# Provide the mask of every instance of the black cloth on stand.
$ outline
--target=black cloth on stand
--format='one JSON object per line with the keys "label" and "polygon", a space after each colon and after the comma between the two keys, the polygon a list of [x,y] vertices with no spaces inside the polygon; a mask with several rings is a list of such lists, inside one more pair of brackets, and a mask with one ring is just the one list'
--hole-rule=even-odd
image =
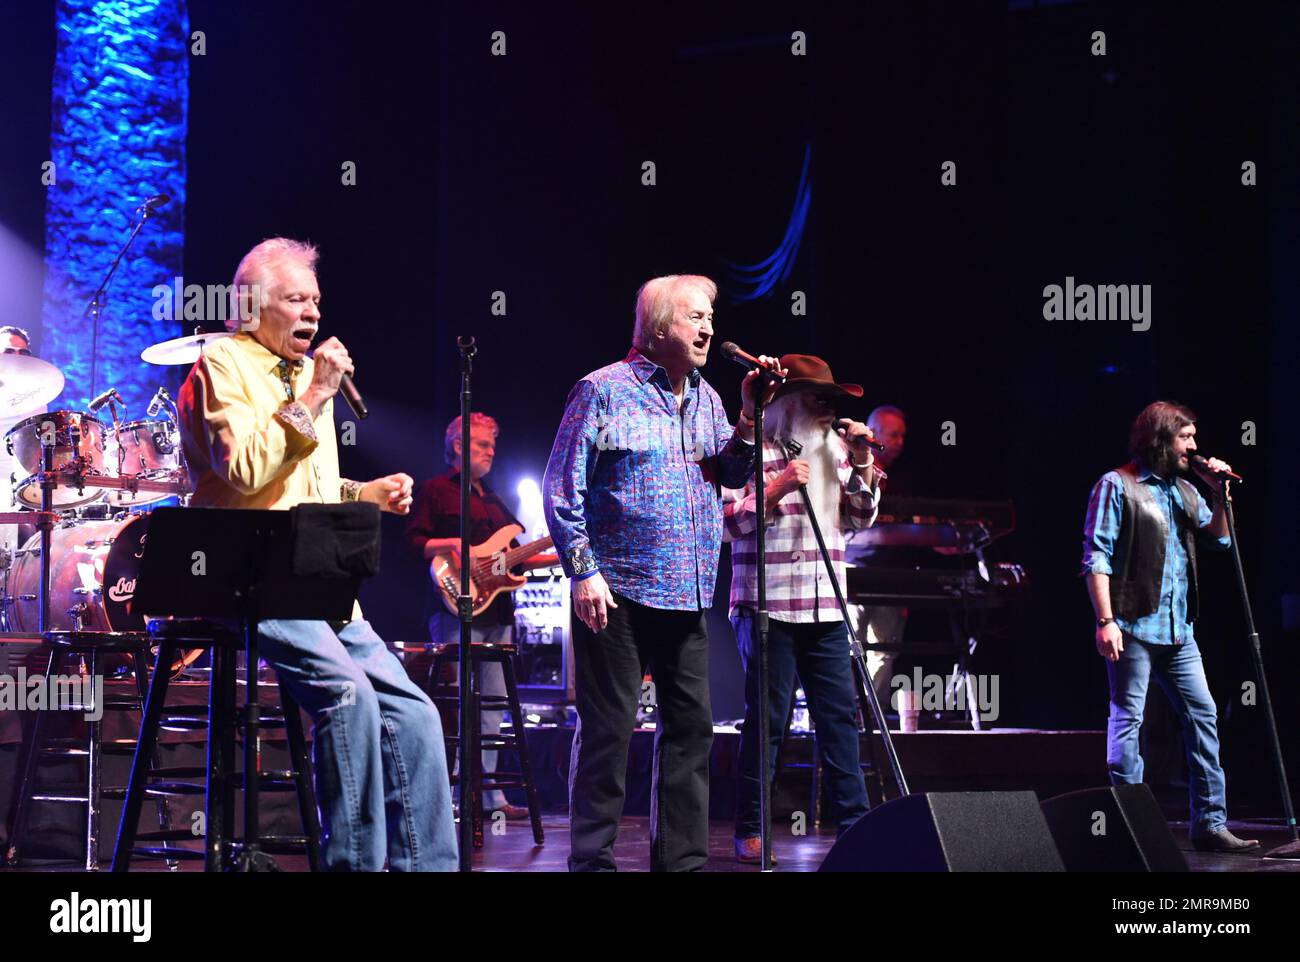
{"label": "black cloth on stand", "polygon": [[292,525],[292,566],[294,575],[300,577],[348,578],[365,578],[378,574],[380,557],[380,512],[378,506],[371,503],[350,502],[335,504],[301,504],[291,509]]}

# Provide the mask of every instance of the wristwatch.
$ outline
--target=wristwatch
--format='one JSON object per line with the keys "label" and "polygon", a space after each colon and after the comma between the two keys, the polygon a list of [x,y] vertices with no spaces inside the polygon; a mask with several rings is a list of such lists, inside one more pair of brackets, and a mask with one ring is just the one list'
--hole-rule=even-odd
{"label": "wristwatch", "polygon": [[1102,617],[1097,620],[1096,627],[1099,629],[1104,627],[1109,624],[1113,623],[1116,619],[1113,617]]}

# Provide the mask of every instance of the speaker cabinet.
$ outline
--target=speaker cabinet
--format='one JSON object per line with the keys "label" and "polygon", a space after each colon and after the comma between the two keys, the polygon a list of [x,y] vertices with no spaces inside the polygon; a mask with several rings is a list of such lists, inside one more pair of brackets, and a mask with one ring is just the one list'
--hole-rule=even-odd
{"label": "speaker cabinet", "polygon": [[913,794],[889,802],[869,812],[836,841],[818,871],[839,872],[994,872],[998,871],[1059,872],[1066,870],[1033,791],[1013,792],[958,792]]}
{"label": "speaker cabinet", "polygon": [[1190,870],[1158,803],[1147,784],[1132,784],[1082,790],[1054,797],[1042,803],[1043,812],[1068,871],[1076,872],[1185,872]]}

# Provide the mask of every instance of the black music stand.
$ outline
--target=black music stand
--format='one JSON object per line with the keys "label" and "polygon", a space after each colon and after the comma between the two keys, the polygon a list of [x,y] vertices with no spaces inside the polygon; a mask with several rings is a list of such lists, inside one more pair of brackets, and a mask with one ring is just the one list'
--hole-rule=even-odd
{"label": "black music stand", "polygon": [[[153,617],[202,618],[238,621],[247,657],[244,717],[244,842],[231,867],[226,853],[218,853],[222,866],[244,871],[274,870],[270,855],[260,851],[257,839],[258,813],[257,749],[260,713],[257,701],[257,624],[264,619],[351,620],[361,575],[328,577],[295,573],[295,561],[302,570],[302,555],[295,555],[295,527],[301,509],[275,510],[161,508],[152,512],[132,610]],[[219,731],[218,723],[230,723],[217,691],[218,663],[232,657],[235,652],[212,645],[211,732]],[[328,506],[349,515],[362,530],[372,529],[375,545],[379,537],[379,510],[374,504],[360,503]],[[208,831],[223,823],[221,793],[212,786],[214,737],[209,735]]]}

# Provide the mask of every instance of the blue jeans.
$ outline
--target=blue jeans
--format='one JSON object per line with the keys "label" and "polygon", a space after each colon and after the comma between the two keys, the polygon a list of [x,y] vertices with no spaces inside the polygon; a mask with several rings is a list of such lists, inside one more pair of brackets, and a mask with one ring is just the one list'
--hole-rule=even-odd
{"label": "blue jeans", "polygon": [[1219,760],[1216,706],[1208,687],[1200,653],[1194,641],[1179,645],[1148,645],[1125,634],[1123,651],[1118,662],[1106,662],[1110,688],[1110,709],[1108,723],[1108,766],[1112,784],[1134,784],[1142,782],[1144,768],[1139,745],[1139,733],[1152,672],[1166,693],[1181,720],[1189,774],[1191,833],[1196,835],[1214,832],[1227,826],[1225,779]]}
{"label": "blue jeans", "polygon": [[[847,631],[843,622],[792,623],[769,619],[768,646],[769,688],[769,771],[773,773],[793,696],[796,671],[804,689],[821,757],[830,819],[838,822],[840,835],[869,810],[869,804],[860,764],[857,700]],[[759,770],[759,653],[754,618],[742,608],[731,618],[746,671],[746,713],[742,732],[735,837],[741,839],[758,835],[760,825]]]}
{"label": "blue jeans", "polygon": [[330,871],[380,871],[386,858],[391,871],[455,871],[459,860],[440,718],[430,700],[408,677],[404,668],[365,619],[337,627],[325,621],[267,620],[259,623],[260,651],[314,722],[313,756],[317,799],[322,825],[322,857]]}

